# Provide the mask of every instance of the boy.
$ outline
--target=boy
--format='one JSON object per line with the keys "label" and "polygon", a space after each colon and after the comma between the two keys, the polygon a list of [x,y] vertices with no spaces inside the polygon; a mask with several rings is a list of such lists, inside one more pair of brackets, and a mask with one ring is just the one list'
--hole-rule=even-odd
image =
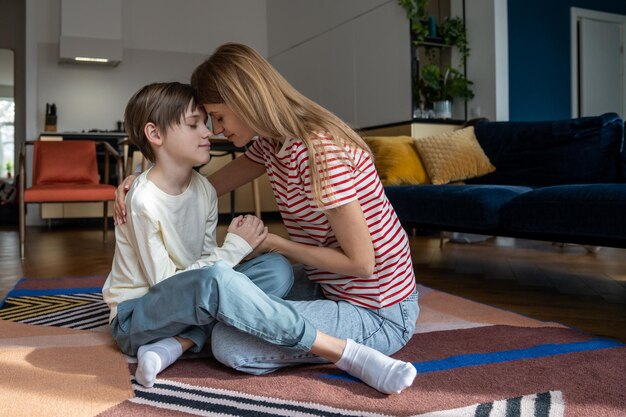
{"label": "boy", "polygon": [[[151,388],[158,373],[174,362],[187,350],[200,351],[210,334],[217,316],[234,316],[238,309],[237,290],[239,285],[249,293],[250,280],[265,293],[279,297],[286,295],[293,282],[292,267],[285,258],[276,254],[262,255],[244,264],[238,264],[267,236],[267,229],[261,220],[253,216],[237,217],[230,223],[223,247],[216,245],[217,201],[216,192],[206,179],[193,170],[194,166],[208,163],[210,156],[209,137],[213,134],[206,126],[207,117],[202,107],[198,106],[194,90],[189,85],[177,83],[158,83],[145,86],[130,99],[125,111],[125,125],[131,142],[137,146],[153,166],[138,177],[125,199],[129,210],[128,223],[116,227],[116,248],[111,271],[103,288],[103,296],[110,309],[110,325],[113,336],[122,351],[139,359],[135,378],[140,384]],[[217,291],[227,285],[230,291]]]}

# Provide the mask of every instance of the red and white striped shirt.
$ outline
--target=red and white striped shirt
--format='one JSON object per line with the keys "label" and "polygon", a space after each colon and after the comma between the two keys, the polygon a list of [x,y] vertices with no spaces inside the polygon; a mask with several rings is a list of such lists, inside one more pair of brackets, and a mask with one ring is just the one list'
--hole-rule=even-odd
{"label": "red and white striped shirt", "polygon": [[[364,278],[341,275],[305,266],[309,279],[319,283],[328,298],[336,301],[343,300],[368,308],[384,308],[400,302],[415,290],[415,280],[408,238],[386,196],[370,155],[360,148],[341,148],[326,138],[319,138],[328,158],[328,174],[330,181],[324,184],[322,203],[326,210],[358,200],[363,211],[372,240],[375,256],[374,275]],[[292,241],[310,245],[337,248],[339,245],[326,215],[317,204],[313,196],[307,149],[300,139],[287,139],[284,144],[261,136],[247,149],[245,156],[254,162],[264,164],[283,220]],[[347,153],[352,156],[352,163]]]}

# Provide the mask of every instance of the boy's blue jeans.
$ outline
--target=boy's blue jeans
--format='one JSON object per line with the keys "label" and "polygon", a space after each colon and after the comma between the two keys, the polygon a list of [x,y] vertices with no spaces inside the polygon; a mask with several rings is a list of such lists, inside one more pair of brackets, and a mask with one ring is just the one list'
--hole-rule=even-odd
{"label": "boy's blue jeans", "polygon": [[[319,286],[308,279],[301,268],[296,267],[294,288],[282,303],[290,306],[312,327],[339,338],[349,338],[389,355],[393,354],[406,345],[412,336],[419,313],[417,290],[401,302],[383,309],[369,309],[357,306],[345,301],[332,301],[324,297]],[[225,323],[217,323],[213,330],[211,341],[212,350],[215,357],[224,364],[240,371],[257,375],[266,374],[287,366],[305,363],[329,363],[325,359],[285,344],[277,344],[266,338],[259,338]],[[278,316],[275,321],[283,321]]]}
{"label": "boy's blue jeans", "polygon": [[210,335],[213,354],[221,362],[235,369],[252,374],[266,374],[286,366],[302,363],[327,363],[325,359],[309,353],[318,329],[335,337],[352,339],[389,355],[401,349],[412,336],[419,311],[416,292],[399,303],[383,309],[367,309],[342,301],[336,302],[325,298],[318,285],[308,280],[303,270],[297,268],[296,286],[289,294],[289,300],[280,299],[288,293],[294,282],[292,266],[283,256],[275,254],[265,254],[233,269],[221,262],[209,267],[178,274],[156,285],[143,297],[121,303],[118,307],[118,314],[111,324],[112,334],[121,350],[126,354],[135,355],[140,346],[168,337],[177,336],[193,340],[195,344],[191,351],[200,351]]}
{"label": "boy's blue jeans", "polygon": [[291,306],[280,299],[288,293],[293,283],[293,268],[283,256],[276,254],[265,254],[232,268],[220,261],[210,267],[179,273],[155,285],[142,297],[119,304],[116,318],[111,323],[112,334],[123,353],[135,356],[140,346],[168,337],[179,336],[193,341],[195,346],[190,349],[197,352],[201,350],[217,321],[221,322],[275,343],[308,351],[315,337],[315,328],[308,324]]}

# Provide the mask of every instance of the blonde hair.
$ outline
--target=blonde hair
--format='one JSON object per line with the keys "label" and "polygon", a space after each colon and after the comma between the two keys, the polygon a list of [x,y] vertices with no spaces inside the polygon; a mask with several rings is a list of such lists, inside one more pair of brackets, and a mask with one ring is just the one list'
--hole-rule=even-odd
{"label": "blonde hair", "polygon": [[144,86],[131,97],[125,109],[124,118],[124,126],[130,142],[139,148],[142,154],[151,162],[155,162],[155,155],[149,141],[145,135],[144,130],[147,123],[154,123],[159,131],[164,132],[170,127],[181,124],[182,119],[190,105],[194,108],[198,105],[195,91],[190,85],[175,82],[155,83]]}
{"label": "blonde hair", "polygon": [[325,150],[321,141],[313,139],[323,136],[335,142],[338,146],[357,147],[369,152],[369,148],[360,136],[344,122],[331,112],[301,94],[294,88],[259,54],[253,49],[242,44],[228,43],[217,48],[214,53],[194,70],[190,83],[197,91],[200,104],[211,104],[224,103],[244,122],[259,135],[271,138],[296,138],[302,140],[308,151],[310,173],[314,197],[320,206],[323,186],[328,180],[327,170],[328,166]]}

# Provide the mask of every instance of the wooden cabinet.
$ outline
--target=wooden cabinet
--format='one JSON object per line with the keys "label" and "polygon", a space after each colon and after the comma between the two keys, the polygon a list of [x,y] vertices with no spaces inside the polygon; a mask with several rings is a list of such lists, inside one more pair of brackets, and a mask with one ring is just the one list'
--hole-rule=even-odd
{"label": "wooden cabinet", "polygon": [[410,136],[415,138],[431,136],[458,129],[462,127],[462,121],[450,121],[433,120],[429,121],[415,121],[379,126],[380,127],[365,128],[358,131],[363,136]]}

